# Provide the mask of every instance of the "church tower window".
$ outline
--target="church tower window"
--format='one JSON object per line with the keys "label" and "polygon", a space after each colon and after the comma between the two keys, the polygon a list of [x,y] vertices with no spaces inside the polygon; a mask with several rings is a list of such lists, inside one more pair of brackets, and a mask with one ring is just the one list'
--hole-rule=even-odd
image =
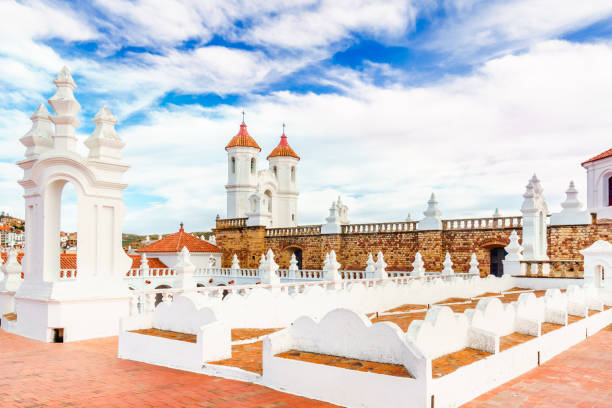
{"label": "church tower window", "polygon": [[295,166],[292,166],[291,169],[291,181],[295,183]]}
{"label": "church tower window", "polygon": [[236,172],[236,164],[235,159],[233,156],[231,159],[231,166],[232,174],[235,174]]}
{"label": "church tower window", "polygon": [[273,170],[274,175],[277,179],[278,176],[277,171],[277,167],[275,166],[274,165]]}
{"label": "church tower window", "polygon": [[253,176],[256,172],[256,162],[255,158],[252,158],[251,161],[251,174],[253,174]]}
{"label": "church tower window", "polygon": [[612,206],[612,178],[611,176],[608,180],[608,206]]}

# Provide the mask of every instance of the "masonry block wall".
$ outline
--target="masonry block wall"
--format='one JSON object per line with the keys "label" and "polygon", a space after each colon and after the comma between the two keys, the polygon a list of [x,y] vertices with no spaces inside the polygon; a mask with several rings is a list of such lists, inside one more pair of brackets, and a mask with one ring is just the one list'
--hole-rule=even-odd
{"label": "masonry block wall", "polygon": [[[242,227],[238,228],[215,229],[217,245],[223,250],[223,267],[230,267],[234,252],[238,255],[242,268],[257,268],[261,254],[271,248],[276,255],[276,261],[282,269],[288,268],[290,258],[295,249],[302,249],[302,269],[321,269],[325,254],[331,250],[335,250],[342,270],[363,270],[369,253],[376,255],[378,251],[382,251],[388,265],[387,270],[411,271],[415,253],[419,250],[424,258],[426,271],[441,271],[444,257],[447,251],[451,254],[456,272],[468,272],[471,253],[476,253],[482,276],[490,274],[490,250],[508,245],[512,228],[490,229],[427,231],[409,231],[374,233],[359,233],[323,235],[266,236],[265,227]],[[612,223],[600,222],[584,226],[548,226],[548,254],[551,260],[582,260],[579,250],[587,247],[597,240],[602,239],[612,242]],[[520,237],[522,231],[518,228],[517,232]]]}

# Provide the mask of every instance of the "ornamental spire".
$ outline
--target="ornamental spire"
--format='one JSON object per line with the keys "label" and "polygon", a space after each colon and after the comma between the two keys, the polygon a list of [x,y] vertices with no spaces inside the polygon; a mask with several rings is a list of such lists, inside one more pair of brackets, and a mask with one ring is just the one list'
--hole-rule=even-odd
{"label": "ornamental spire", "polygon": [[27,147],[25,155],[28,159],[38,155],[43,152],[49,150],[53,147],[53,137],[54,133],[51,124],[51,116],[43,103],[42,102],[30,118],[32,122],[32,127],[20,140],[23,145]]}
{"label": "ornamental spire", "polygon": [[89,158],[94,159],[110,159],[121,160],[120,151],[126,145],[116,132],[115,127],[117,120],[108,109],[105,105],[96,115],[92,121],[97,125],[90,137],[85,141],[85,145],[90,149]]}
{"label": "ornamental spire", "polygon": [[65,65],[53,81],[57,88],[56,92],[48,101],[57,116],[50,118],[56,126],[54,140],[54,148],[60,150],[75,151],[76,145],[75,129],[80,123],[76,116],[81,107],[79,103],[74,97],[73,90],[77,87],[67,67]]}

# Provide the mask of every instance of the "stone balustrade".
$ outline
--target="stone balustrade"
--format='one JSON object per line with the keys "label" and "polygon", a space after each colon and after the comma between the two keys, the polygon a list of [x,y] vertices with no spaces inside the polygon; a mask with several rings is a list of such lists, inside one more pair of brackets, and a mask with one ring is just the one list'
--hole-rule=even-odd
{"label": "stone balustrade", "polygon": [[221,229],[235,228],[239,228],[246,227],[247,225],[247,218],[222,219],[218,218],[216,221],[216,228]]}
{"label": "stone balustrade", "polygon": [[61,280],[75,280],[77,277],[77,269],[60,269],[59,278]]}
{"label": "stone balustrade", "polygon": [[[465,280],[475,277],[479,277],[478,274],[462,273],[457,273],[451,276],[444,276],[439,273],[429,273],[425,276],[418,277],[408,276],[403,276],[384,278],[352,278],[361,274],[365,275],[365,271],[339,271],[345,274],[345,278],[338,282],[319,280],[308,280],[292,282],[283,282],[277,285],[263,284],[256,284],[200,287],[193,289],[171,288],[165,288],[142,290],[132,290],[132,304],[139,305],[130,309],[132,314],[153,312],[157,302],[161,297],[161,301],[170,302],[173,297],[185,293],[197,293],[222,300],[226,296],[230,294],[246,295],[255,289],[277,290],[283,293],[291,294],[304,293],[309,287],[318,286],[327,290],[344,290],[354,283],[360,283],[368,287],[383,285],[389,282],[393,282],[399,285],[405,285],[415,281],[431,281],[435,279],[448,281],[453,280]],[[322,277],[322,271],[299,271],[306,272],[305,276],[312,276],[311,273],[318,272]]]}
{"label": "stone balustrade", "polygon": [[266,230],[266,235],[274,237],[277,236],[289,236],[312,235],[317,235],[321,234],[321,225],[305,225],[303,226],[292,227],[280,228],[270,228]]}
{"label": "stone balustrade", "polygon": [[511,216],[509,217],[497,217],[477,218],[455,219],[442,220],[443,230],[463,230],[486,229],[522,228],[522,216]]}
{"label": "stone balustrade", "polygon": [[569,259],[567,260],[540,260],[542,261],[524,260],[520,260],[522,275],[533,277],[546,277],[569,278],[582,278],[584,273],[582,260],[575,260]]}
{"label": "stone balustrade", "polygon": [[363,233],[374,233],[399,232],[416,231],[418,222],[414,221],[409,222],[398,222],[378,223],[356,224],[342,225],[342,234]]}

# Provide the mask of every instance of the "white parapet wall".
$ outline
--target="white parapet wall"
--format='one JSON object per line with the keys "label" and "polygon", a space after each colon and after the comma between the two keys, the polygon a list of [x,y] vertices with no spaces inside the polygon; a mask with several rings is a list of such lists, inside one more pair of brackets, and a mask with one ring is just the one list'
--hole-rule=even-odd
{"label": "white parapet wall", "polygon": [[381,312],[408,303],[428,305],[452,297],[472,297],[487,292],[500,292],[514,287],[513,277],[500,278],[490,277],[483,279],[476,277],[465,279],[457,276],[446,279],[437,278],[431,279],[405,279],[406,283],[397,283],[390,279],[379,281],[377,285],[368,286],[368,280],[351,282],[346,289],[325,289],[317,285],[311,285],[302,293],[288,294],[286,290],[271,288],[256,288],[245,294],[238,293],[239,289],[223,298],[201,294],[194,294],[200,307],[209,307],[219,320],[234,328],[273,328],[288,327],[297,317],[304,316],[320,318],[333,309],[344,308],[363,313]]}
{"label": "white parapet wall", "polygon": [[[373,324],[364,316],[345,309],[338,309],[330,312],[319,322],[307,317],[300,318],[289,328],[266,337],[263,346],[263,384],[288,391],[345,406],[424,407],[426,403],[425,393],[427,378],[431,376],[431,361],[405,341],[403,332],[394,324],[385,322]],[[414,378],[398,377],[359,371],[283,358],[274,356],[293,349],[375,362],[403,365]]]}
{"label": "white parapet wall", "polygon": [[[425,320],[413,322],[405,336],[394,323],[371,324],[365,316],[345,309],[331,311],[320,321],[306,317],[300,318],[289,328],[269,336],[264,341],[262,384],[294,393],[346,406],[383,407],[457,407],[498,386],[534,368],[612,323],[612,309],[601,311],[598,292],[588,287],[571,287],[568,294],[563,294],[557,289],[552,289],[543,297],[536,299],[532,293],[521,294],[518,301],[503,306],[497,298],[481,299],[475,309],[468,309],[462,314],[453,314],[449,308],[436,306],[429,310]],[[291,350],[296,350],[380,362],[404,365],[415,378],[411,379],[363,372],[279,357],[276,355]],[[439,378],[432,378],[431,364],[433,359],[467,347],[485,350],[492,344],[493,354]],[[571,311],[571,302],[581,303],[588,309],[600,312],[541,335],[541,323],[551,320],[567,322],[567,313]],[[504,350],[499,350],[500,337],[516,332],[530,334],[532,339]],[[471,335],[472,329],[487,340],[479,344]]]}
{"label": "white parapet wall", "polygon": [[[199,372],[205,362],[225,359],[231,357],[231,333],[229,327],[223,322],[218,321],[215,316],[209,308],[202,308],[195,295],[181,295],[171,303],[162,303],[153,313],[132,316],[122,319],[120,324],[118,357],[158,365],[186,370]],[[151,328],[196,335],[196,343],[138,333],[133,331]]]}

